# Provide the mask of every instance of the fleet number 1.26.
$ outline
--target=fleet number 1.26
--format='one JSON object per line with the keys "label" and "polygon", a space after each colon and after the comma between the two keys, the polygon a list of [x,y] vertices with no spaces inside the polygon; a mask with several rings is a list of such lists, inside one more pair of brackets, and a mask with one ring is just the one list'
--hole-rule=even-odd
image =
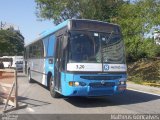
{"label": "fleet number 1.26", "polygon": [[76,65],[76,69],[84,69],[86,67],[83,65]]}

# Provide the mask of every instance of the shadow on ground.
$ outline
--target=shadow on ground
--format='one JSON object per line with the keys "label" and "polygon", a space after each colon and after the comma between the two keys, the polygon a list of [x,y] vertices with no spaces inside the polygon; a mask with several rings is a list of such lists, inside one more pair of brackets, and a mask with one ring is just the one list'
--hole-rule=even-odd
{"label": "shadow on ground", "polygon": [[74,97],[66,98],[65,100],[69,103],[77,107],[85,108],[98,107],[115,106],[122,105],[126,105],[133,104],[142,103],[146,102],[160,99],[160,96],[157,96],[149,94],[139,92],[128,90],[123,94],[117,95],[104,97],[102,98],[92,98],[78,97]]}
{"label": "shadow on ground", "polygon": [[51,103],[39,100],[29,98],[25,97],[22,97],[18,96],[18,102],[19,102],[29,105],[27,106],[36,107],[43,106],[51,104]]}

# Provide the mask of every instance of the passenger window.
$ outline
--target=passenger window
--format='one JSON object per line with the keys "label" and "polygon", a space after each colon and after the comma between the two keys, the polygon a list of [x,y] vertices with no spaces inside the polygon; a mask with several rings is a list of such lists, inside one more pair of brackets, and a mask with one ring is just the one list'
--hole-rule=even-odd
{"label": "passenger window", "polygon": [[48,49],[48,53],[47,56],[50,57],[54,56],[55,42],[55,35],[54,37],[53,35],[49,37]]}

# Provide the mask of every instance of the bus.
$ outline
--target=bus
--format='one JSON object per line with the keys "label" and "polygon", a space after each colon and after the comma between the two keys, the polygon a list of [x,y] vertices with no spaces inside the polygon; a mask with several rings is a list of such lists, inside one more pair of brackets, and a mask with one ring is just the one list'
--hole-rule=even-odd
{"label": "bus", "polygon": [[4,57],[0,57],[0,61],[2,61],[5,68],[10,68],[12,65],[13,60],[11,56],[2,56]]}
{"label": "bus", "polygon": [[111,95],[123,93],[126,89],[127,71],[125,53],[125,49],[120,28],[118,25],[100,21],[84,19],[70,19],[61,23],[50,30],[43,32],[39,38],[29,44],[25,46],[25,71],[28,76],[28,81],[31,82],[35,80],[47,87],[50,91],[51,96],[55,98],[61,96],[75,96],[94,97]]}
{"label": "bus", "polygon": [[1,58],[0,56],[0,61],[2,61],[4,65],[5,68],[14,68],[18,71],[23,71],[23,56],[2,56]]}

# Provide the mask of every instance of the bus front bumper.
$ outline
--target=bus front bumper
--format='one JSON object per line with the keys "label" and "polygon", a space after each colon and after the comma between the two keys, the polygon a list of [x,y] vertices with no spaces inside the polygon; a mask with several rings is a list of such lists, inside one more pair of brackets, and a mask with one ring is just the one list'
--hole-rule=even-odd
{"label": "bus front bumper", "polygon": [[68,88],[66,88],[65,92],[61,93],[65,96],[91,96],[89,97],[96,96],[107,96],[116,94],[120,94],[124,92],[126,89],[126,85],[120,85],[118,86],[110,87],[106,87],[94,88],[90,86],[76,86],[78,87],[74,86],[68,86]]}

